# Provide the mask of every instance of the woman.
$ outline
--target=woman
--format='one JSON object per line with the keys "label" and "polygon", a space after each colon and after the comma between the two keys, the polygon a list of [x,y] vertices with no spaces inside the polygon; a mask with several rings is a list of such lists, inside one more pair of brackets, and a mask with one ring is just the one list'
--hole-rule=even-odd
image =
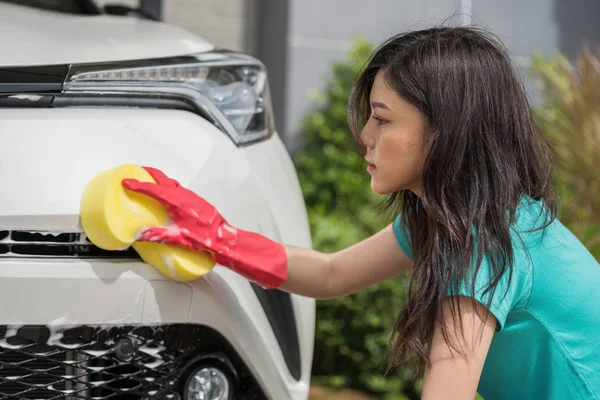
{"label": "woman", "polygon": [[177,228],[151,228],[142,232],[139,240],[154,240],[211,252],[218,263],[263,286],[321,299],[351,294],[399,274],[410,273],[408,299],[394,327],[392,364],[403,364],[415,359],[424,375],[423,399],[473,399],[477,390],[486,399],[598,399],[600,395],[600,301],[600,269],[597,261],[555,217],[556,200],[551,175],[552,152],[536,126],[522,85],[505,49],[486,33],[469,27],[429,29],[397,35],[378,48],[355,84],[349,104],[350,125],[368,165],[373,192],[388,196],[385,205],[397,211],[394,223],[359,244],[333,254],[279,244],[256,233],[239,230],[229,225],[212,205],[158,171],[148,168],[158,184],[124,180],[124,186],[155,198],[167,206]]}

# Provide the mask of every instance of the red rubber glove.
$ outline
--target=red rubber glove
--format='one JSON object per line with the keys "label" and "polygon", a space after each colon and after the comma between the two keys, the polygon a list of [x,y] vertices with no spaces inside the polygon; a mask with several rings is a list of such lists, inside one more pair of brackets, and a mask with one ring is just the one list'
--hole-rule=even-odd
{"label": "red rubber glove", "polygon": [[182,246],[198,251],[209,251],[217,263],[230,269],[265,288],[273,289],[279,287],[287,278],[287,255],[283,246],[257,233],[245,231],[232,227],[212,205],[193,192],[181,186],[177,181],[167,177],[164,173],[154,168],[144,167],[154,179],[156,183],[141,182],[134,179],[126,179],[121,182],[125,188],[149,196],[164,205],[169,213],[174,226],[164,227],[152,227],[142,230],[136,240],[156,242]]}

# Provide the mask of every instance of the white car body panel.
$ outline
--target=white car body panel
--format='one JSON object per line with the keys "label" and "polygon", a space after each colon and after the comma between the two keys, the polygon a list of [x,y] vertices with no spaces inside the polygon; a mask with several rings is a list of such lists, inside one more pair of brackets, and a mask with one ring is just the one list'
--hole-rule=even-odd
{"label": "white car body panel", "polygon": [[80,16],[46,11],[0,2],[0,66],[27,66],[131,60],[184,55],[212,50],[214,46],[202,38],[180,28],[163,23],[139,19],[105,15],[95,16]]}
{"label": "white car body panel", "polygon": [[[5,229],[83,232],[79,219],[80,199],[86,185],[95,174],[103,170],[127,163],[156,167],[213,203],[230,223],[242,229],[257,231],[275,240],[298,246],[311,247],[303,202],[292,165],[286,157],[278,136],[240,150],[219,130],[202,118],[189,112],[166,110],[140,110],[71,108],[67,109],[0,110],[0,180],[3,184],[3,194],[0,198],[0,226]],[[217,330],[236,348],[274,399],[307,399],[312,359],[314,324],[314,300],[298,296],[292,297],[299,333],[303,369],[301,380],[296,381],[291,377],[268,321],[247,280],[220,265],[200,280],[186,284],[170,281],[143,262],[125,262],[37,259],[0,259],[0,278],[3,302],[0,323],[8,325],[43,324],[58,326],[99,323],[113,325],[199,322]],[[30,293],[25,301],[19,293]]]}

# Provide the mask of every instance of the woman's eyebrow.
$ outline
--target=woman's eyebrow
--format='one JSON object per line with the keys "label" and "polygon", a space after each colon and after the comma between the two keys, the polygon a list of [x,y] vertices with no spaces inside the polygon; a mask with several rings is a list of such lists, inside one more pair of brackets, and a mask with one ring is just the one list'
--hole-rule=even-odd
{"label": "woman's eyebrow", "polygon": [[387,109],[385,110],[390,110],[389,107],[385,104],[381,102],[372,102],[371,104],[371,108],[373,109],[378,108]]}

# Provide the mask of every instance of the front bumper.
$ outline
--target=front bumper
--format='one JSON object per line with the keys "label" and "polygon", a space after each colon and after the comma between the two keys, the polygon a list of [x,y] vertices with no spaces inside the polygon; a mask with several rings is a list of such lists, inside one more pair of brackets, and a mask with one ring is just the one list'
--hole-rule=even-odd
{"label": "front bumper", "polygon": [[[235,398],[306,399],[308,391],[307,379],[303,376],[297,380],[292,377],[272,326],[251,284],[231,271],[220,266],[203,278],[191,283],[180,283],[168,280],[148,265],[133,260],[31,259],[2,259],[0,263],[0,281],[2,305],[0,321],[0,394],[16,399],[169,398],[179,394],[189,363],[195,358],[220,353],[233,365],[233,372],[240,376]],[[124,337],[138,340],[138,359],[128,362],[119,362],[114,353],[115,342]]]}
{"label": "front bumper", "polygon": [[[300,246],[311,246],[304,206],[295,173],[284,147],[277,137],[243,148],[236,148],[223,133],[197,115],[183,111],[159,110],[74,108],[53,109],[0,110],[0,158],[5,168],[0,169],[4,192],[0,199],[0,231],[80,233],[79,203],[83,189],[95,173],[125,163],[154,166],[199,193],[218,208],[232,224],[242,229],[257,231],[283,243]],[[6,240],[0,237],[0,323],[13,331],[19,327],[46,327],[51,330],[85,326],[93,329],[180,325],[203,326],[219,333],[238,356],[268,399],[307,399],[312,359],[314,324],[314,300],[277,291],[263,291],[230,270],[217,266],[210,274],[192,283],[184,284],[169,280],[141,261],[129,258],[94,259],[69,245],[63,246],[65,253],[44,257],[33,249],[13,242],[5,249]],[[297,337],[286,335],[287,329],[296,333]]]}
{"label": "front bumper", "polygon": [[184,397],[186,379],[197,365],[217,366],[227,371],[236,371],[231,378],[237,388],[236,399],[265,399],[264,395],[249,373],[247,368],[221,335],[208,327],[180,324],[151,326],[128,326],[114,327],[85,325],[62,329],[45,326],[26,326],[17,328],[0,326],[0,333],[3,350],[0,354],[0,396],[16,400],[63,399],[179,399]]}

